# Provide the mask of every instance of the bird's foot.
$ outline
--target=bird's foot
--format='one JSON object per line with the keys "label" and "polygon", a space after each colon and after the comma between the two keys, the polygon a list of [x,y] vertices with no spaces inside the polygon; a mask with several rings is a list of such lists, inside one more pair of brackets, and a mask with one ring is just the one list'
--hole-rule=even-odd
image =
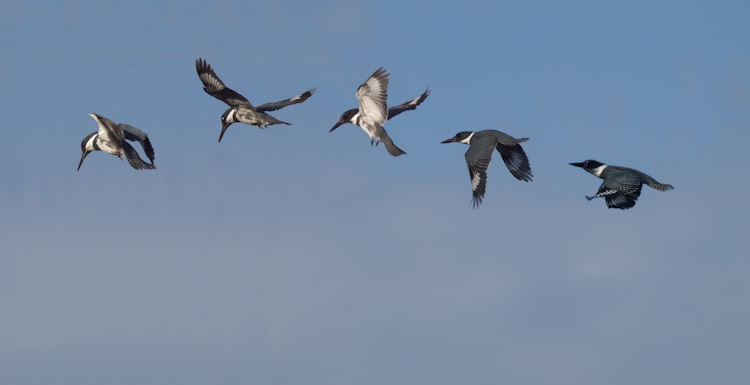
{"label": "bird's foot", "polygon": [[120,160],[123,160],[120,153],[118,153],[117,156]]}
{"label": "bird's foot", "polygon": [[255,124],[260,128],[258,129],[263,129],[262,125],[259,123]]}

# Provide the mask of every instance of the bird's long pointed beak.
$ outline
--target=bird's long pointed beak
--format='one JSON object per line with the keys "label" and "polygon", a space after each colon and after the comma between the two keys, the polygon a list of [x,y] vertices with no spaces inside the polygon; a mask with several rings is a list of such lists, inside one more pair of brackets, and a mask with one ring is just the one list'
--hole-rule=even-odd
{"label": "bird's long pointed beak", "polygon": [[83,152],[77,171],[81,169],[80,168],[84,160],[88,154],[90,152]]}
{"label": "bird's long pointed beak", "polygon": [[569,163],[570,165],[583,168],[584,167],[584,163]]}
{"label": "bird's long pointed beak", "polygon": [[337,122],[333,127],[333,128],[329,130],[329,133],[341,126],[344,123],[342,122]]}
{"label": "bird's long pointed beak", "polygon": [[222,129],[218,142],[220,143],[226,130],[231,123],[229,124],[224,124],[222,125]]}
{"label": "bird's long pointed beak", "polygon": [[456,138],[451,138],[441,142],[443,144],[447,143],[456,142]]}

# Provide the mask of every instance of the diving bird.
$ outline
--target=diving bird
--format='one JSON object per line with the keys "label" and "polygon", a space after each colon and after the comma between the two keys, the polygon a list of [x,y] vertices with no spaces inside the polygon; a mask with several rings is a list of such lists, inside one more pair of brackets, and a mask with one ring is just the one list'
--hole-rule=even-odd
{"label": "diving bird", "polygon": [[[82,153],[82,157],[79,163],[78,170],[89,153],[93,151],[101,151],[118,156],[121,160],[121,155],[125,156],[131,166],[135,169],[157,169],[153,164],[154,157],[154,150],[146,133],[132,126],[125,124],[116,124],[112,121],[98,114],[91,113],[90,115],[98,124],[99,128],[97,132],[92,133],[85,137],[81,144]],[[126,140],[139,142],[151,163],[147,163],[140,158],[137,152]]]}
{"label": "diving bird", "polygon": [[611,166],[606,165],[595,160],[587,160],[581,163],[570,163],[570,165],[582,168],[588,172],[604,180],[596,195],[591,197],[586,196],[587,201],[599,197],[605,197],[607,208],[628,209],[634,206],[641,192],[643,183],[651,187],[660,191],[665,191],[675,188],[668,184],[661,184],[651,177],[639,171],[625,167]]}
{"label": "diving bird", "polygon": [[423,94],[412,100],[397,106],[387,108],[387,87],[389,83],[388,74],[381,66],[364,84],[359,86],[356,95],[360,105],[358,109],[351,109],[344,112],[334,127],[328,132],[331,132],[343,124],[351,123],[360,127],[370,136],[371,142],[383,143],[389,153],[395,157],[406,153],[395,146],[383,126],[386,121],[405,111],[413,110],[425,100],[430,93],[429,86]]}
{"label": "diving bird", "polygon": [[510,172],[516,179],[528,182],[532,180],[532,175],[528,159],[519,143],[527,141],[529,138],[516,139],[504,133],[494,130],[486,130],[477,132],[461,131],[454,137],[441,142],[446,143],[455,142],[469,144],[470,147],[465,156],[471,179],[473,193],[472,204],[474,208],[478,207],[484,197],[486,182],[486,172],[491,160],[494,150],[497,149]]}
{"label": "diving bird", "polygon": [[200,58],[196,60],[196,67],[198,75],[204,86],[204,91],[210,95],[226,103],[230,108],[224,112],[221,118],[222,126],[222,130],[219,139],[220,142],[227,128],[233,123],[239,122],[257,126],[261,129],[269,125],[280,124],[292,125],[290,123],[281,121],[266,113],[266,112],[278,110],[287,106],[301,103],[308,99],[317,89],[317,87],[311,87],[304,93],[288,99],[273,103],[268,103],[255,107],[244,97],[231,89],[226,87],[216,74],[209,64],[203,59]]}

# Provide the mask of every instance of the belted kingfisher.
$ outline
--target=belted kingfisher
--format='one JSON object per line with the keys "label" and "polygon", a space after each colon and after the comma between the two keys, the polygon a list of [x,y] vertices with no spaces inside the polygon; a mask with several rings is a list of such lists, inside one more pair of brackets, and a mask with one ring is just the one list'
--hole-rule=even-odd
{"label": "belted kingfisher", "polygon": [[356,95],[360,105],[359,109],[351,109],[344,112],[336,124],[329,132],[331,132],[343,124],[351,123],[360,127],[370,136],[372,142],[383,143],[389,153],[395,157],[406,153],[395,146],[383,126],[386,121],[407,110],[413,110],[426,99],[430,92],[429,87],[423,94],[412,100],[397,106],[387,108],[387,88],[389,83],[388,74],[381,66],[364,84],[359,86]]}
{"label": "belted kingfisher", "polygon": [[288,99],[273,103],[268,103],[255,107],[243,96],[225,86],[215,73],[209,64],[203,59],[200,58],[196,60],[196,67],[198,75],[204,86],[204,91],[210,95],[226,103],[230,108],[224,112],[221,118],[222,124],[222,129],[219,140],[220,142],[227,128],[233,123],[239,122],[257,126],[262,129],[262,126],[277,124],[281,124],[292,125],[289,123],[280,121],[265,112],[278,110],[287,106],[304,102],[316,91],[317,87],[312,87],[302,94],[296,96]]}
{"label": "belted kingfisher", "polygon": [[[153,164],[154,157],[154,150],[146,133],[132,126],[125,124],[116,124],[112,121],[98,114],[88,114],[97,121],[99,128],[97,132],[92,133],[85,137],[81,144],[82,156],[78,168],[79,171],[82,163],[89,153],[100,150],[117,156],[121,159],[121,155],[125,156],[131,166],[135,169],[157,169]],[[140,158],[137,152],[126,140],[139,142],[151,163],[147,163]]]}
{"label": "belted kingfisher", "polygon": [[460,132],[453,138],[443,141],[442,143],[458,142],[471,145],[465,156],[471,179],[473,193],[472,204],[475,209],[482,201],[485,192],[486,178],[486,172],[491,160],[494,150],[497,149],[510,172],[516,179],[528,182],[532,180],[532,175],[528,159],[519,143],[527,141],[529,138],[516,139],[504,133],[494,130],[486,130],[478,132]]}
{"label": "belted kingfisher", "polygon": [[661,184],[651,177],[639,171],[629,168],[614,166],[608,166],[595,160],[587,160],[581,163],[570,163],[570,165],[582,168],[588,172],[604,180],[596,195],[591,197],[586,196],[587,201],[599,197],[605,197],[607,208],[628,209],[634,206],[641,192],[643,183],[651,187],[660,191],[664,191],[675,188],[668,184]]}

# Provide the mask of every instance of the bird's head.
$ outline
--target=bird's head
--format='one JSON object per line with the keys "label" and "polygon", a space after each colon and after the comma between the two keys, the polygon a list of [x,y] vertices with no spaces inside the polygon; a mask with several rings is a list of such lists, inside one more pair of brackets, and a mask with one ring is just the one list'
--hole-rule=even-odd
{"label": "bird's head", "polygon": [[85,137],[81,144],[82,156],[77,170],[80,170],[82,163],[88,154],[94,151],[93,141],[93,137],[98,134],[96,133],[98,132],[94,132]]}
{"label": "bird's head", "polygon": [[453,137],[442,142],[440,143],[448,143],[457,142],[461,143],[470,144],[470,140],[471,138],[474,134],[474,132],[464,131],[465,132],[460,132]]}
{"label": "bird's head", "polygon": [[596,170],[601,170],[600,168],[605,165],[602,163],[595,160],[586,160],[586,161],[579,163],[570,163],[570,165],[583,168],[584,170],[597,176]]}
{"label": "bird's head", "polygon": [[335,125],[329,132],[331,132],[340,126],[347,123],[352,123],[352,118],[360,111],[357,109],[351,109],[346,111],[341,115],[341,116],[337,123]]}
{"label": "bird's head", "polygon": [[231,109],[226,110],[221,117],[222,129],[220,136],[219,141],[220,142],[227,128],[233,123],[237,122],[237,120],[235,116],[235,112],[234,108],[229,108]]}

